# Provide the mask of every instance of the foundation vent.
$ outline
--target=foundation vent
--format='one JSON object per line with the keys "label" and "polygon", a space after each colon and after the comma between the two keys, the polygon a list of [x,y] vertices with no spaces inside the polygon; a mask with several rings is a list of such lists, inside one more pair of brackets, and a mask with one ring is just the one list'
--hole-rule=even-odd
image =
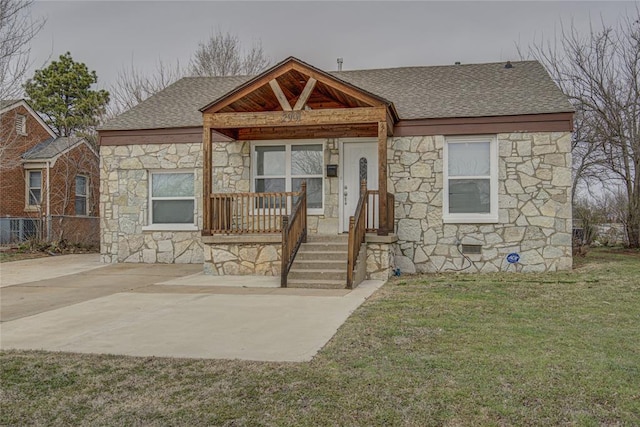
{"label": "foundation vent", "polygon": [[482,247],[483,246],[479,245],[462,244],[462,253],[465,254],[481,254],[482,252]]}

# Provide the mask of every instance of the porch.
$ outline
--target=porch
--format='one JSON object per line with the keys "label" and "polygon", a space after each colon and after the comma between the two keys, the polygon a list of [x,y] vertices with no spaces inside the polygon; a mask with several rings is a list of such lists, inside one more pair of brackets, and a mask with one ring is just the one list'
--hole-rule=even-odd
{"label": "porch", "polygon": [[[359,263],[366,265],[366,255],[362,250],[366,235],[388,236],[394,229],[393,195],[387,193],[387,138],[392,132],[397,115],[390,102],[363,91],[295,59],[288,59],[202,109],[204,128],[203,155],[203,220],[202,239],[205,246],[205,266],[210,263],[209,274],[262,274],[281,275],[281,286],[287,286],[287,278],[299,249],[311,234],[327,236],[347,236],[345,286],[351,287],[358,282]],[[224,268],[222,260],[235,258],[234,268]]]}

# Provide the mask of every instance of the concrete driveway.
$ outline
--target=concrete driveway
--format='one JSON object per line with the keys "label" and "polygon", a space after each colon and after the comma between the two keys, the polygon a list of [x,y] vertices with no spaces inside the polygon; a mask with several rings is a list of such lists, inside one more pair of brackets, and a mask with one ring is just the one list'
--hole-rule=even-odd
{"label": "concrete driveway", "polygon": [[[4,285],[5,266],[15,263],[4,263],[0,267],[3,285],[1,290],[0,349],[39,349],[58,351],[168,357],[237,359],[267,361],[308,361],[329,341],[339,327],[357,307],[383,284],[379,281],[366,281],[353,291],[333,290],[280,289],[277,278],[251,277],[214,277],[201,275],[202,265],[155,265],[121,264],[92,268],[54,278]],[[38,268],[39,260],[19,261],[21,268]],[[56,257],[61,264],[64,257]]]}

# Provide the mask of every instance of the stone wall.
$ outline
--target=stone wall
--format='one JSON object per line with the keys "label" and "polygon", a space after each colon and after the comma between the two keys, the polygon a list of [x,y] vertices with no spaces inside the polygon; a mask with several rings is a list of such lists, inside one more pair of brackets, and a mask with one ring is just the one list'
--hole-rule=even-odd
{"label": "stone wall", "polygon": [[204,252],[204,270],[205,274],[216,275],[250,275],[279,276],[281,269],[281,243],[218,243],[214,244],[206,244]]}
{"label": "stone wall", "polygon": [[367,250],[366,255],[366,261],[367,279],[374,280],[383,280],[385,281],[392,276],[395,263],[396,250],[397,246],[395,242],[393,243],[367,242],[366,245]]}
{"label": "stone wall", "polygon": [[388,145],[389,180],[387,189],[396,196],[396,227],[398,238],[398,253],[395,258],[396,265],[403,273],[449,271],[466,267],[455,243],[482,245],[482,254],[470,256],[473,265],[463,271],[479,271],[486,272],[506,270],[508,265],[505,258],[508,253],[517,252],[521,255],[521,271],[544,271],[567,270],[572,267],[571,242],[571,146],[570,133],[558,133],[515,133],[498,135],[499,165],[499,221],[494,224],[444,224],[442,219],[443,185],[443,136],[390,138]]}
{"label": "stone wall", "polygon": [[[101,248],[102,260],[107,263],[128,262],[161,263],[203,263],[203,251],[199,230],[202,226],[202,165],[201,144],[144,144],[146,145],[100,146],[100,208]],[[149,171],[176,170],[195,171],[195,217],[198,230],[188,231],[164,230],[148,230]]]}

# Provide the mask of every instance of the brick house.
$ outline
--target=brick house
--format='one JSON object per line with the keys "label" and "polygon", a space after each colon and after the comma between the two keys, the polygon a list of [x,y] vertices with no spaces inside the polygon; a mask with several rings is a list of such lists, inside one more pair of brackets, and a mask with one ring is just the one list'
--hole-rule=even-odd
{"label": "brick house", "polygon": [[86,139],[74,137],[58,137],[25,100],[0,101],[0,120],[1,124],[0,143],[0,193],[0,243],[23,240],[33,237],[49,240],[64,240],[71,242],[94,244],[98,242],[98,203],[99,191],[98,154]]}
{"label": "brick house", "polygon": [[283,286],[354,286],[364,278],[387,278],[396,268],[408,273],[447,271],[487,272],[504,270],[551,271],[571,269],[571,139],[573,108],[538,61],[327,72],[290,57],[258,76],[185,78],[104,125],[99,132],[101,156],[101,252],[105,262],[203,263],[206,274],[280,275]]}

